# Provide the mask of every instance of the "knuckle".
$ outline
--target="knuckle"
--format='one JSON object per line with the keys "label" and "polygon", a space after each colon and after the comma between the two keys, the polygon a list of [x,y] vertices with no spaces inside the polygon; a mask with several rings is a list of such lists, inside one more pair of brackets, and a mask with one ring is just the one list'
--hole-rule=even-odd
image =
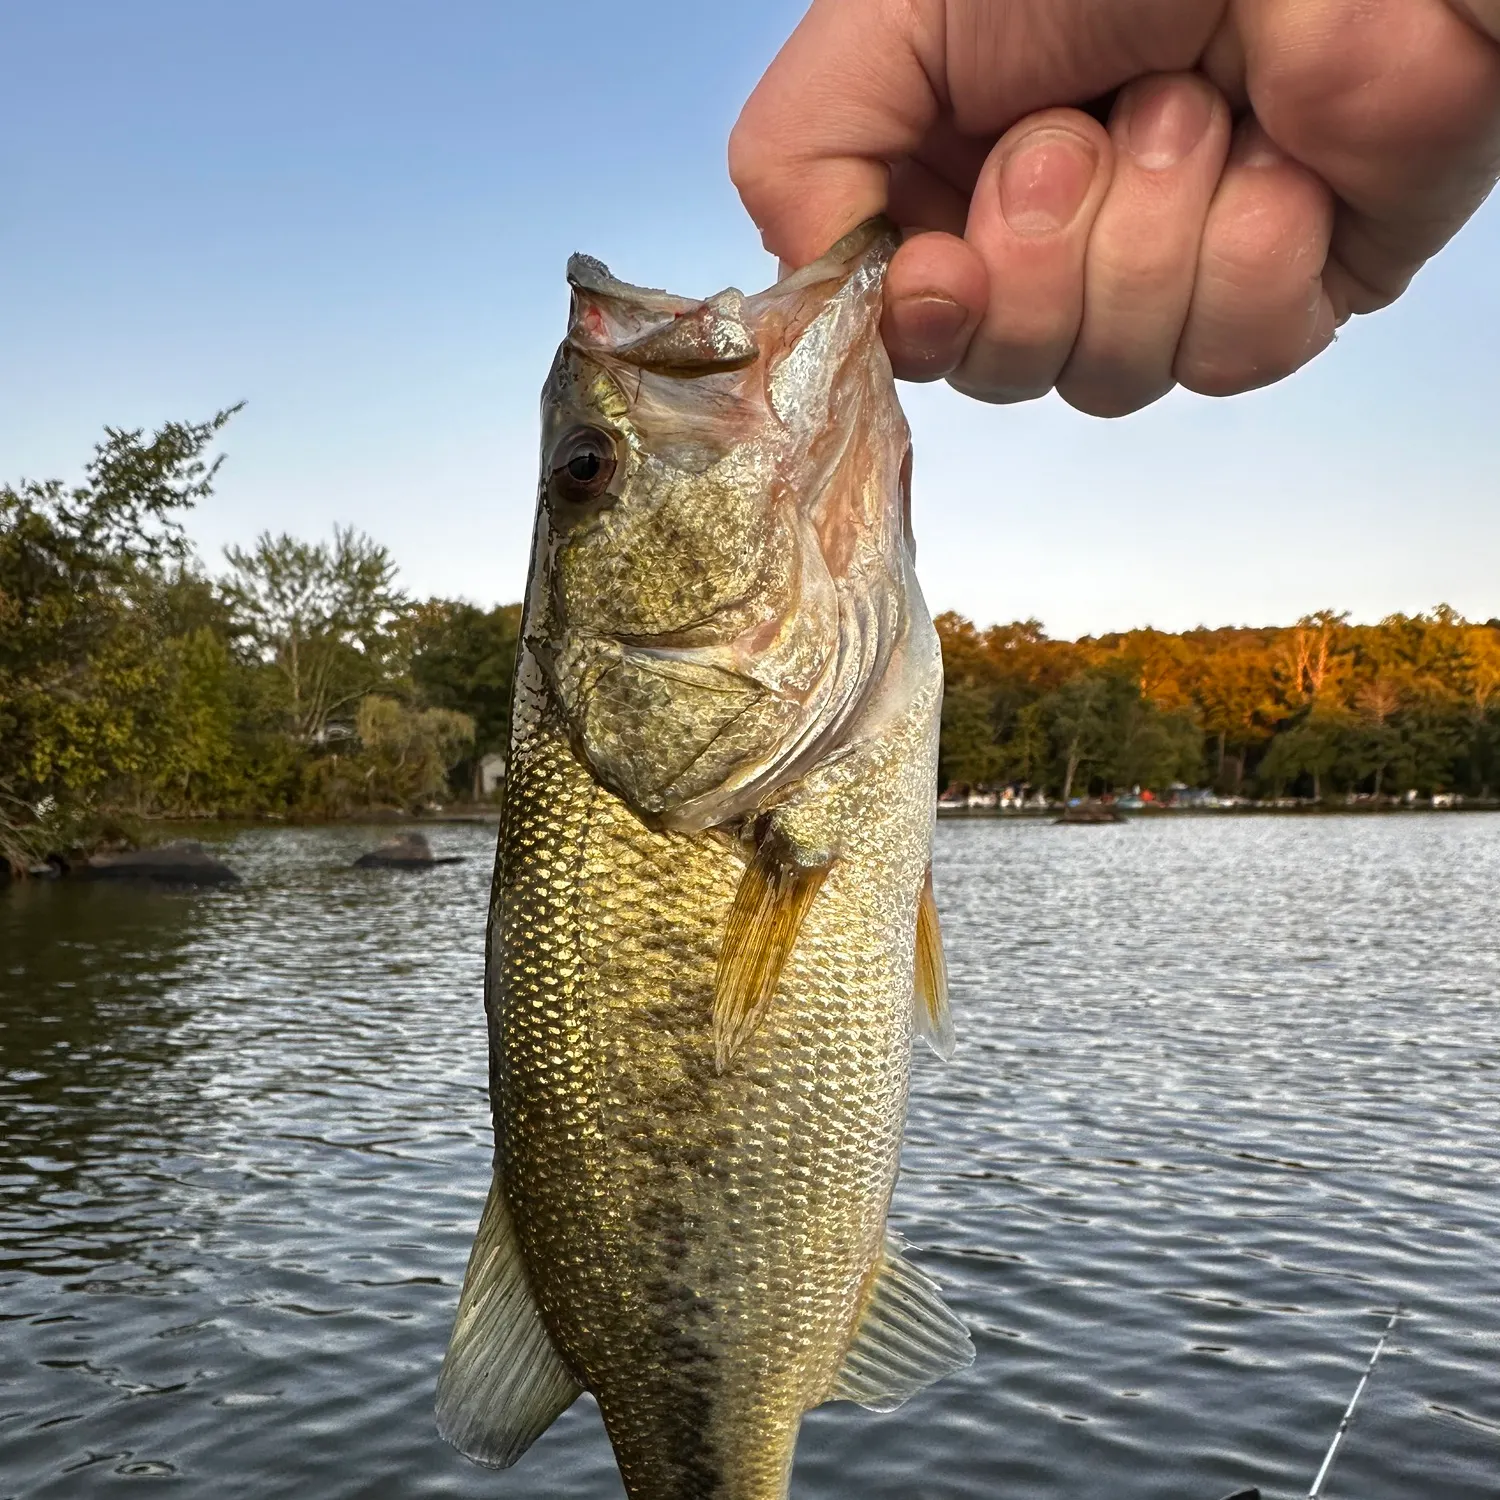
{"label": "knuckle", "polygon": [[1258,49],[1249,82],[1255,113],[1275,141],[1301,161],[1339,163],[1351,147],[1361,159],[1376,162],[1390,152],[1407,153],[1416,145],[1456,144],[1472,135],[1476,121],[1490,115],[1500,64],[1492,50],[1472,45],[1472,37],[1454,10],[1448,6],[1344,8],[1338,28],[1329,25],[1328,7],[1284,5],[1278,18],[1276,45]]}
{"label": "knuckle", "polygon": [[1301,337],[1295,353],[1262,345],[1252,346],[1249,340],[1203,352],[1189,351],[1179,356],[1174,371],[1177,381],[1185,389],[1203,396],[1223,397],[1241,394],[1273,384],[1295,372],[1305,361],[1306,339]]}
{"label": "knuckle", "polygon": [[1083,414],[1103,419],[1115,419],[1130,415],[1152,404],[1171,390],[1172,382],[1161,383],[1125,375],[1110,377],[1101,374],[1075,375],[1066,374],[1057,382],[1058,395],[1069,405]]}
{"label": "knuckle", "polygon": [[772,154],[753,116],[753,99],[741,114],[730,132],[727,151],[727,166],[731,182],[747,206],[763,195],[772,173],[771,162]]}

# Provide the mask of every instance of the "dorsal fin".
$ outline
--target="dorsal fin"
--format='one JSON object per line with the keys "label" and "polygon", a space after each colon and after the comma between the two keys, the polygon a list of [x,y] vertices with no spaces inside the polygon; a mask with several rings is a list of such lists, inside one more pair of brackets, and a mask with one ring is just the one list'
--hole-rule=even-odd
{"label": "dorsal fin", "polygon": [[871,1278],[863,1312],[843,1364],[825,1400],[846,1399],[878,1411],[891,1411],[928,1384],[973,1362],[975,1351],[967,1330],[943,1301],[935,1283],[901,1255],[899,1241],[888,1239],[881,1262]]}
{"label": "dorsal fin", "polygon": [[773,997],[784,966],[812,902],[827,875],[827,866],[804,867],[776,853],[776,840],[763,838],[746,868],[732,904],[721,947],[716,977],[713,1028],[716,1069],[720,1074],[757,1029]]}
{"label": "dorsal fin", "polygon": [[564,1364],[544,1326],[529,1285],[499,1176],[493,1179],[467,1268],[455,1324],[438,1382],[436,1414],[440,1434],[473,1461],[495,1467],[511,1466],[581,1392],[581,1387]]}
{"label": "dorsal fin", "polygon": [[944,1061],[951,1060],[955,1047],[955,1034],[949,1005],[947,973],[938,914],[933,892],[931,868],[929,863],[918,905],[915,944],[915,966],[913,996],[913,1028]]}

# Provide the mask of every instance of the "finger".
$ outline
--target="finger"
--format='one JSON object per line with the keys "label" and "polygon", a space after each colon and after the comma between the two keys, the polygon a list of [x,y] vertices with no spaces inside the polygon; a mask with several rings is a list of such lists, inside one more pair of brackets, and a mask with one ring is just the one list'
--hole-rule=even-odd
{"label": "finger", "polygon": [[1090,234],[1084,273],[1083,318],[1074,347],[1058,383],[1059,392],[1071,405],[1096,416],[1120,416],[1149,404],[1173,388],[1173,361],[1191,302],[1204,224],[1229,147],[1230,121],[1227,103],[1205,80],[1190,74],[1174,74],[1138,81],[1121,92],[1109,125],[1115,148],[1113,177]]}
{"label": "finger", "polygon": [[1001,5],[979,0],[816,0],[751,95],[730,137],[730,175],[770,252],[799,265],[819,255],[844,232],[886,205],[888,165],[916,154],[941,113],[951,113],[960,132],[993,139],[1032,111],[1064,102],[1097,97],[1144,73],[1190,68],[1217,26],[1225,0],[1111,0],[1017,0]]}
{"label": "finger", "polygon": [[1253,119],[1240,125],[1204,227],[1192,300],[1173,370],[1179,383],[1202,394],[1228,395],[1260,387],[1290,374],[1323,349],[1334,336],[1334,312],[1321,282],[1332,225],[1332,202],[1327,188],[1315,175],[1277,149]]}
{"label": "finger", "polygon": [[1490,38],[1491,42],[1500,42],[1500,0],[1449,0],[1449,4],[1479,33]]}
{"label": "finger", "polygon": [[989,402],[1032,400],[1051,389],[1074,343],[1083,311],[1083,270],[1089,232],[1110,180],[1112,149],[1108,135],[1099,124],[1078,110],[1049,110],[1029,117],[1002,137],[991,153],[975,187],[965,238],[984,265],[988,282],[988,302],[963,359],[949,379],[958,390]]}
{"label": "finger", "polygon": [[1500,160],[1500,4],[1493,0],[1263,0],[1241,8],[1249,94],[1257,117],[1275,143],[1326,181],[1340,201],[1332,239],[1331,289],[1349,311],[1366,312],[1395,300],[1418,268],[1462,226],[1495,184]]}
{"label": "finger", "polygon": [[1451,7],[1479,31],[1493,41],[1500,43],[1500,0],[1449,0]]}
{"label": "finger", "polygon": [[920,234],[906,241],[893,259],[887,274],[881,332],[897,378],[927,382],[948,376],[960,362],[988,303],[988,272],[976,249],[956,235],[935,232]]}
{"label": "finger", "polygon": [[950,133],[940,128],[929,136],[921,156],[898,164],[891,173],[889,212],[909,235],[888,269],[881,332],[897,378],[928,382],[947,376],[960,361],[988,300],[987,273],[976,251],[962,240],[972,189],[987,154],[980,142],[942,138]]}
{"label": "finger", "polygon": [[1249,104],[1243,43],[1236,14],[1231,10],[1224,17],[1199,58],[1198,69],[1226,99],[1236,117],[1248,112]]}
{"label": "finger", "polygon": [[769,252],[796,266],[811,261],[862,220],[882,211],[887,204],[889,163],[911,157],[938,116],[940,104],[929,70],[941,67],[941,4],[902,5],[815,0],[744,106],[729,140],[729,173]]}

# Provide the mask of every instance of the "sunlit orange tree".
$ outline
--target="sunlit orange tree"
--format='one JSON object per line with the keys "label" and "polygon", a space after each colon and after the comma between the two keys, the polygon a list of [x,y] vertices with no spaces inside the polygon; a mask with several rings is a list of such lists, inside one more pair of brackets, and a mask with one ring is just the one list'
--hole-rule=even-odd
{"label": "sunlit orange tree", "polygon": [[1477,624],[1440,605],[1424,615],[1394,615],[1374,625],[1352,625],[1346,615],[1324,609],[1285,627],[1198,629],[1177,634],[1145,629],[1071,641],[1051,641],[1036,620],[982,629],[955,613],[938,617],[947,676],[940,772],[945,784],[1021,784],[1057,796],[1204,782],[1223,792],[1320,798],[1451,791],[1482,798],[1500,792],[1500,619]]}

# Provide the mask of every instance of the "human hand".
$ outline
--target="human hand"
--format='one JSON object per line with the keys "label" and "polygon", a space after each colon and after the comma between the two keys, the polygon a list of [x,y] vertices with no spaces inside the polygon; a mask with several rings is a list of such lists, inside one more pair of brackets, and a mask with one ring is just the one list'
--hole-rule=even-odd
{"label": "human hand", "polygon": [[[1228,395],[1276,382],[1322,351],[1344,319],[1388,305],[1481,204],[1500,174],[1500,0],[816,0],[749,99],[730,139],[730,173],[769,250],[793,265],[808,262],[861,219],[885,210],[910,234],[890,267],[883,332],[897,375],[920,381],[946,377],[957,389],[991,403],[1033,399],[1052,388],[1085,413],[1121,416],[1181,385],[1204,394]],[[1105,127],[1077,106],[1117,90]]]}

